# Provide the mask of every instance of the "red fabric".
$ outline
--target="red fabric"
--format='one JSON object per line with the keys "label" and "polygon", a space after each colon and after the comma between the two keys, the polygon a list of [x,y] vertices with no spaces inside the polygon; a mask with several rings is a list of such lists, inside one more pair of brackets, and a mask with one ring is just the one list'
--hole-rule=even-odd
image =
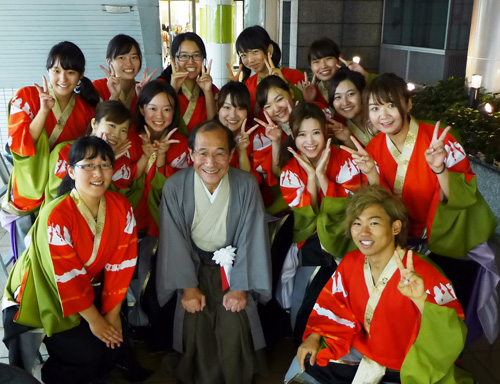
{"label": "red fabric", "polygon": [[[402,198],[409,210],[411,223],[411,235],[421,237],[426,227],[430,231],[439,199],[440,187],[437,177],[432,171],[425,158],[425,152],[429,147],[432,138],[434,127],[424,123],[420,123],[415,147],[411,156],[403,189]],[[372,139],[366,148],[377,164],[379,171],[381,184],[386,186],[393,192],[397,168],[397,164],[387,147],[386,135],[380,133]],[[448,134],[445,139],[445,147],[448,153],[446,160],[448,171],[466,174],[466,182],[470,181],[474,176],[464,149],[452,135]]]}
{"label": "red fabric", "polygon": [[[360,186],[363,180],[362,174],[353,162],[350,154],[346,151],[331,146],[331,153],[326,174],[329,180],[327,196],[332,197],[348,197],[348,193],[353,191]],[[308,177],[306,172],[293,156],[282,171],[280,179],[280,186],[284,201],[293,208],[299,208],[307,206],[311,204],[310,194],[307,188]],[[325,195],[320,189],[318,206]]]}
{"label": "red fabric", "polygon": [[58,289],[64,316],[68,316],[83,311],[92,305],[94,298],[91,280],[100,274],[104,273],[101,313],[106,314],[124,299],[135,268],[137,253],[137,239],[132,209],[126,198],[117,193],[107,191],[105,195],[106,201],[105,225],[103,231],[100,246],[95,259],[88,265],[91,257],[94,241],[94,236],[90,228],[71,197],[66,197],[54,208],[48,219],[47,225],[49,249],[53,261]]}
{"label": "red fabric", "polygon": [[[189,122],[187,125],[188,134],[198,125],[206,121],[207,121],[207,116],[206,103],[204,93],[200,90],[195,109]],[[183,117],[188,107],[189,103],[189,99],[182,93],[178,93],[179,100],[180,104],[181,114]],[[213,87],[213,93],[216,100],[219,90],[214,84]]]}
{"label": "red fabric", "polygon": [[[421,313],[411,300],[400,293],[397,285],[400,280],[400,274],[398,269],[387,284],[383,292],[370,325],[370,334],[364,327],[364,317],[369,295],[363,272],[365,256],[357,250],[349,253],[343,258],[336,271],[322,290],[311,314],[303,336],[304,341],[312,332],[324,336],[329,347],[318,352],[316,359],[319,366],[326,366],[330,359],[338,359],[348,353],[351,345],[364,355],[382,365],[391,369],[400,370],[404,360],[419,332],[421,317]],[[423,278],[428,302],[453,308],[462,320],[464,317],[463,310],[455,296],[450,282],[431,265],[414,254],[413,258],[415,271]],[[406,265],[406,254],[402,262]]]}
{"label": "red fabric", "polygon": [[[24,87],[18,91],[11,103],[10,117],[8,127],[9,145],[11,150],[21,156],[35,156],[35,147],[28,128],[40,109],[40,101],[38,92],[35,87]],[[63,130],[51,149],[56,145],[62,142],[74,140],[84,135],[95,112],[93,108],[77,96],[74,108]],[[46,118],[45,129],[49,138],[57,122],[57,120],[51,110]]]}
{"label": "red fabric", "polygon": [[[95,80],[94,79],[93,84],[99,94],[100,98],[104,101],[110,100],[109,99],[111,95],[109,90],[107,86],[107,78],[103,78],[101,79]],[[137,93],[136,93],[131,103],[131,105],[129,109],[132,115],[132,117],[135,112],[137,101]]]}

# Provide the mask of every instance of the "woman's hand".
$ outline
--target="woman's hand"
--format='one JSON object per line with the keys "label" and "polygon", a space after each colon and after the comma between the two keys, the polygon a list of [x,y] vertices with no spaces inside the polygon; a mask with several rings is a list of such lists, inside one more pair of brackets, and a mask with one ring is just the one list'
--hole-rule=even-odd
{"label": "woman's hand", "polygon": [[298,154],[293,148],[289,147],[287,149],[295,158],[298,162],[301,167],[305,170],[308,176],[308,178],[313,177],[315,177],[316,170],[315,168],[310,161],[306,156],[302,154]]}
{"label": "woman's hand", "polygon": [[[127,139],[119,145],[114,148],[113,147],[113,151],[115,156],[115,160],[116,160],[126,154],[129,149],[130,149],[132,145],[131,141]],[[102,132],[96,136],[107,142],[106,133]]]}
{"label": "woman's hand", "polygon": [[320,340],[321,336],[313,333],[308,336],[302,343],[299,347],[297,353],[297,359],[303,371],[306,369],[305,362],[307,355],[310,355],[309,364],[313,366],[316,360],[316,355],[318,351],[320,344]]}
{"label": "woman's hand", "polygon": [[376,172],[375,162],[369,154],[358,141],[354,136],[351,136],[351,139],[356,146],[357,150],[352,149],[343,145],[340,146],[340,148],[350,153],[354,162],[358,167],[360,171],[367,175],[372,173],[374,171]]}
{"label": "woman's hand", "polygon": [[328,130],[332,132],[337,139],[345,145],[353,149],[357,149],[356,148],[350,138],[351,134],[350,130],[346,126],[339,122],[333,119],[328,118],[326,126]]}
{"label": "woman's hand", "polygon": [[139,135],[142,141],[142,148],[144,156],[148,159],[150,158],[152,154],[156,151],[156,149],[153,143],[151,143],[151,136],[149,130],[149,128],[146,124],[144,127],[145,129],[145,133],[147,134],[141,134]]}
{"label": "woman's hand", "polygon": [[265,110],[264,112],[267,122],[267,123],[261,120],[256,118],[254,119],[257,123],[261,125],[266,129],[265,134],[271,141],[277,143],[277,142],[281,142],[282,138],[282,131],[280,127],[272,121],[272,120],[269,115]]}
{"label": "woman's hand", "polygon": [[165,154],[169,149],[172,143],[173,144],[181,142],[179,140],[171,139],[172,135],[176,132],[178,128],[173,128],[166,136],[166,137],[160,140],[156,140],[153,144],[157,151],[158,157],[161,155]]}
{"label": "woman's hand", "polygon": [[207,93],[212,93],[213,89],[212,90],[212,85],[213,81],[211,76],[210,75],[212,63],[212,60],[210,60],[208,66],[208,68],[205,72],[205,67],[206,66],[202,65],[200,76],[196,79],[197,83],[205,95]]}
{"label": "woman's hand", "polygon": [[440,122],[437,122],[435,126],[431,142],[429,148],[425,152],[425,157],[428,164],[434,173],[441,174],[445,169],[445,161],[447,154],[444,144],[445,139],[447,134],[452,127],[449,126],[445,129],[438,138],[439,128]]}
{"label": "woman's hand", "polygon": [[241,63],[235,75],[233,72],[233,69],[231,65],[228,63],[226,63],[226,66],[228,70],[229,77],[229,81],[233,81],[238,82],[240,81],[241,71],[242,73],[243,66]]}
{"label": "woman's hand", "polygon": [[250,144],[250,134],[255,131],[258,127],[259,125],[257,124],[251,128],[247,131],[245,131],[247,119],[245,119],[242,124],[239,135],[235,138],[237,143],[237,148],[238,152],[246,151],[246,149]]}
{"label": "woman's hand", "polygon": [[139,83],[136,83],[135,88],[136,94],[138,95],[144,86],[151,81],[152,77],[156,74],[158,70],[156,69],[148,75],[147,72],[148,72],[148,68],[145,68],[145,70]]}
{"label": "woman's hand", "polygon": [[315,172],[318,177],[325,175],[326,175],[326,171],[328,167],[329,162],[331,153],[331,139],[330,137],[327,141],[326,146],[322,153],[320,158],[316,166]]}
{"label": "woman's hand", "polygon": [[171,82],[170,82],[172,87],[178,92],[189,74],[189,72],[185,71],[183,71],[179,72],[175,62],[175,58],[171,57],[171,65],[172,69]]}
{"label": "woman's hand", "polygon": [[421,276],[415,272],[413,262],[413,254],[411,250],[408,251],[407,258],[406,269],[396,249],[393,255],[399,269],[401,278],[398,284],[398,288],[401,293],[402,294],[412,300],[422,313],[427,296],[425,289],[424,282]]}
{"label": "woman's hand", "polygon": [[346,61],[341,57],[339,58],[342,63],[352,71],[358,72],[362,74],[365,78],[368,76],[368,73],[360,64],[353,61]]}
{"label": "woman's hand", "polygon": [[303,93],[304,101],[310,103],[314,102],[316,98],[318,90],[315,84],[316,82],[316,78],[315,74],[313,75],[312,82],[309,82],[307,72],[304,72],[304,80]]}
{"label": "woman's hand", "polygon": [[40,110],[46,113],[53,109],[55,105],[55,99],[49,93],[48,88],[48,84],[45,76],[42,76],[43,80],[43,88],[38,85],[39,84],[34,83],[34,85],[37,90],[39,94],[40,102]]}
{"label": "woman's hand", "polygon": [[116,73],[114,68],[112,64],[110,64],[110,70],[108,71],[105,67],[101,65],[99,66],[105,73],[107,80],[107,85],[108,89],[110,92],[110,96],[109,100],[118,100],[121,92],[121,78],[117,77],[116,78]]}
{"label": "woman's hand", "polygon": [[275,66],[272,60],[272,53],[268,51],[268,56],[267,61],[265,58],[264,61],[268,70],[268,75],[273,75],[278,76],[283,79],[286,83],[288,83],[283,74],[280,68],[275,67]]}

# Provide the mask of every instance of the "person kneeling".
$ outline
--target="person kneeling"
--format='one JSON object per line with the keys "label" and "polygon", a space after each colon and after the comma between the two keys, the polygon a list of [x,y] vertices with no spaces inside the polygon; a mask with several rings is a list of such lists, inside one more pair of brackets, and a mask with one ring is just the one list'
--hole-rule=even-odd
{"label": "person kneeling", "polygon": [[473,383],[468,373],[455,366],[455,361],[463,349],[466,333],[463,310],[449,281],[422,256],[405,249],[408,227],[408,212],[402,201],[380,186],[371,186],[360,190],[351,198],[346,213],[346,229],[359,249],[347,254],[320,294],[311,314],[294,362],[287,375],[290,384],[299,365],[305,372],[294,376],[311,383],[413,383],[420,382]]}

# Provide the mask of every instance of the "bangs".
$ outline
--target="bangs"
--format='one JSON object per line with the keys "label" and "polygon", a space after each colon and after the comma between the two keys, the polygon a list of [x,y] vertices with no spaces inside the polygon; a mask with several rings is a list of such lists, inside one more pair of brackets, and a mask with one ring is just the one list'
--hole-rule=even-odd
{"label": "bangs", "polygon": [[65,70],[74,70],[83,75],[85,68],[85,60],[84,56],[82,52],[75,44],[68,42],[63,42],[54,46],[49,53],[47,60],[46,67],[47,71],[51,68],[56,64],[58,64]]}
{"label": "bangs", "polygon": [[224,85],[221,89],[218,96],[219,104],[219,109],[221,109],[225,102],[228,97],[230,102],[233,107],[238,108],[243,108],[249,112],[250,108],[250,94],[245,84],[240,82],[235,82],[231,81]]}
{"label": "bangs", "polygon": [[82,160],[87,159],[93,159],[99,156],[104,160],[109,161],[114,164],[115,158],[113,150],[110,145],[106,143],[103,139],[93,136],[86,136],[78,139],[73,143],[70,150],[69,159],[70,166],[74,167],[75,164]]}
{"label": "bangs", "polygon": [[[271,41],[269,36],[266,37],[263,33],[258,33],[261,31],[254,27],[250,27],[241,32],[236,41],[236,52],[246,52],[255,49],[259,49],[266,53],[269,45]],[[264,30],[265,34],[268,33]]]}
{"label": "bangs", "polygon": [[336,43],[332,40],[328,38],[325,38],[314,41],[310,46],[308,56],[309,64],[313,60],[317,60],[321,59],[325,57],[334,57],[338,60],[340,56],[340,50]]}

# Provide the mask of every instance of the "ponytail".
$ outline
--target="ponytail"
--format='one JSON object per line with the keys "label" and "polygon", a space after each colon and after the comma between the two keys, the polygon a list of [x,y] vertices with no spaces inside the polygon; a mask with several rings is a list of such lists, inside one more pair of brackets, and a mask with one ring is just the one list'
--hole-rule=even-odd
{"label": "ponytail", "polygon": [[298,150],[296,146],[294,138],[290,135],[284,140],[280,148],[279,155],[279,165],[280,169],[283,169],[288,163],[293,156],[288,150],[289,147],[296,151]]}
{"label": "ponytail", "polygon": [[[75,89],[75,93],[80,97],[87,103],[94,108],[96,107],[100,100],[100,97],[97,91],[93,85],[90,79],[86,77],[82,77],[80,81],[80,85]],[[76,91],[78,88],[78,92]]]}

